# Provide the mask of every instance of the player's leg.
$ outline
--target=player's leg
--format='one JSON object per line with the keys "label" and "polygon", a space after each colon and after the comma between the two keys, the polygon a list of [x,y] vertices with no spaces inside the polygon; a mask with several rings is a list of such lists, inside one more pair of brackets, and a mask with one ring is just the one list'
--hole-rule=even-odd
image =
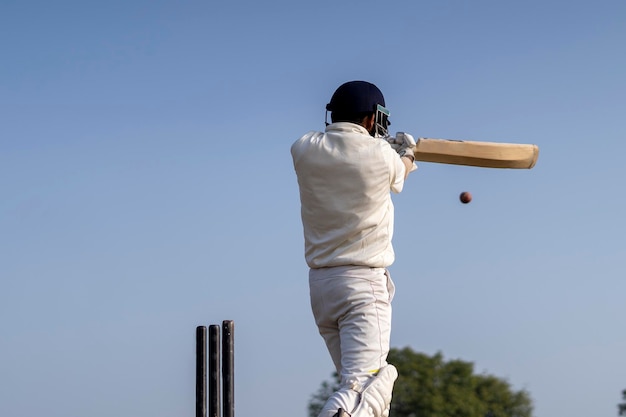
{"label": "player's leg", "polygon": [[[346,303],[342,296],[344,292],[344,279],[342,273],[346,268],[326,268],[322,269],[311,269],[309,276],[311,306],[317,327],[325,342],[338,374],[341,375],[341,345],[339,323],[339,318],[346,312]],[[319,417],[332,417],[341,408],[345,409],[352,408],[358,401],[358,392],[348,389],[337,391],[327,400]]]}
{"label": "player's leg", "polygon": [[388,413],[394,383],[397,376],[397,370],[386,361],[389,350],[391,327],[391,303],[394,293],[393,283],[386,270],[375,268],[362,275],[362,279],[351,282],[349,292],[350,311],[340,322],[342,354],[342,382],[360,394],[354,407],[346,409],[353,417],[371,416],[380,417]]}
{"label": "player's leg", "polygon": [[[391,321],[391,300],[393,296],[393,284],[384,269],[349,267],[345,268],[332,268],[310,276],[312,306],[320,332],[324,338],[336,366],[340,362],[341,388],[329,398],[320,417],[331,417],[338,412],[339,408],[364,415],[384,415],[384,408],[388,408],[393,384],[397,375],[394,367],[387,367],[386,357],[388,353]],[[386,370],[376,376],[380,369]]]}
{"label": "player's leg", "polygon": [[333,272],[334,268],[326,268],[322,269],[312,269],[309,275],[310,297],[311,306],[314,318],[320,334],[324,340],[336,370],[340,375],[341,367],[341,352],[339,326],[337,317],[340,313],[340,306],[336,302],[330,303],[331,299],[329,294],[336,285],[337,277]]}
{"label": "player's leg", "polygon": [[392,308],[391,304],[390,281],[383,268],[369,268],[368,269],[351,271],[355,275],[345,281],[342,298],[346,306],[345,312],[339,319],[342,362],[341,360],[342,377],[346,379],[366,379],[386,364],[390,341]]}

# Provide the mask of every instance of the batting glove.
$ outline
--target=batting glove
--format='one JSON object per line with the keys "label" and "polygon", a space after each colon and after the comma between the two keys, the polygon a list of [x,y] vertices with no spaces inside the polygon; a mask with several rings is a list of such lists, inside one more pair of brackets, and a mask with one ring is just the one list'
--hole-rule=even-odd
{"label": "batting glove", "polygon": [[391,136],[387,136],[383,139],[385,140],[389,143],[392,148],[397,152],[401,145],[402,144],[396,143],[396,138]]}
{"label": "batting glove", "polygon": [[394,142],[400,146],[396,151],[401,157],[405,156],[410,157],[414,162],[414,151],[416,147],[416,142],[412,135],[402,132],[398,132]]}

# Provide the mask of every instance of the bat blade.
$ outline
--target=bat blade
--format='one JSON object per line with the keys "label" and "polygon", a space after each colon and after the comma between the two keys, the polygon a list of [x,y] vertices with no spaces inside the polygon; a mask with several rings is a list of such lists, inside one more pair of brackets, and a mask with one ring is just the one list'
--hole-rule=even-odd
{"label": "bat blade", "polygon": [[419,161],[492,168],[532,169],[538,160],[539,149],[537,145],[529,144],[468,141],[426,138],[419,138],[415,151],[415,160]]}

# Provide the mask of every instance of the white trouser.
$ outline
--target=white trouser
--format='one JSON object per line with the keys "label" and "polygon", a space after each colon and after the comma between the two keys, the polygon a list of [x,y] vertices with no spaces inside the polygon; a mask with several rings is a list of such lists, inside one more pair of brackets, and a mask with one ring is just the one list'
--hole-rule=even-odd
{"label": "white trouser", "polygon": [[325,342],[341,380],[340,387],[328,400],[320,417],[328,415],[332,416],[340,407],[351,412],[358,403],[361,387],[381,368],[387,364],[386,359],[389,352],[392,310],[391,303],[395,290],[394,285],[386,269],[355,266],[311,269],[309,275],[311,306],[318,329]]}

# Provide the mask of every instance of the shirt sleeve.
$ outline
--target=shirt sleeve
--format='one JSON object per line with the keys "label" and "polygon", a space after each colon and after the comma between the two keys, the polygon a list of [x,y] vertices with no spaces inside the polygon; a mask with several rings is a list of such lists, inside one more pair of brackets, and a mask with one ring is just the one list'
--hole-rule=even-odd
{"label": "shirt sleeve", "polygon": [[390,188],[392,192],[396,193],[400,193],[403,188],[405,176],[405,172],[406,168],[400,157],[390,146],[385,146],[385,154],[388,161],[389,170],[390,174]]}

